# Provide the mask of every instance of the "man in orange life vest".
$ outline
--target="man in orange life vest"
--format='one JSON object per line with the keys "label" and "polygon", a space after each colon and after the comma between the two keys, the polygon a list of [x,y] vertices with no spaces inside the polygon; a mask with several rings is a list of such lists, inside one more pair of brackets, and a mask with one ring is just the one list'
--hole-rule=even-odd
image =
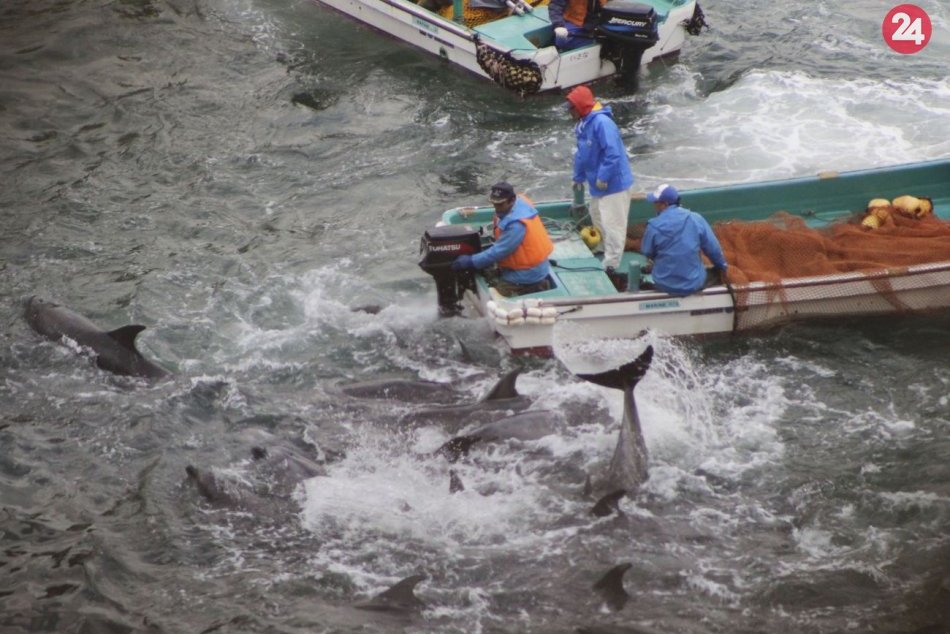
{"label": "man in orange life vest", "polygon": [[487,249],[473,255],[460,255],[452,262],[452,270],[483,269],[495,264],[499,266],[501,279],[493,285],[504,296],[518,295],[550,289],[548,257],[553,250],[553,244],[536,209],[525,199],[517,196],[512,186],[506,182],[499,182],[491,188],[489,199],[495,208],[494,225],[494,243]]}
{"label": "man in orange life vest", "polygon": [[599,9],[604,4],[604,0],[551,0],[549,4],[549,19],[554,28],[555,44],[558,50],[570,50],[591,44],[593,40],[591,36]]}

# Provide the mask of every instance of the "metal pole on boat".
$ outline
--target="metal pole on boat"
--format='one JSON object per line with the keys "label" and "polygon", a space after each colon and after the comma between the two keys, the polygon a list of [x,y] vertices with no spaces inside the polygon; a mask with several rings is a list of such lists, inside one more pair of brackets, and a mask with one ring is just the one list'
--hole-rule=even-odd
{"label": "metal pole on boat", "polygon": [[570,208],[571,216],[576,222],[580,222],[587,214],[587,207],[585,203],[585,191],[583,183],[575,183],[572,185],[573,195],[573,200]]}
{"label": "metal pole on boat", "polygon": [[453,0],[453,21],[460,24],[463,23],[463,15],[464,11],[463,6],[463,0]]}

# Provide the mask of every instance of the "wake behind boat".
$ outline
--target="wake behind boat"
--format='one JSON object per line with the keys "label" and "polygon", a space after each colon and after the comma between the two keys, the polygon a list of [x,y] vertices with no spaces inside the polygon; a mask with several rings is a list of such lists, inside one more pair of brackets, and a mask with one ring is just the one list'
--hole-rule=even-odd
{"label": "wake behind boat", "polygon": [[729,262],[728,278],[683,298],[648,289],[652,277],[644,272],[647,260],[638,250],[637,228],[655,213],[642,194],[630,201],[628,244],[619,270],[627,271],[628,289],[618,292],[605,271],[600,254],[582,238],[589,220],[583,198],[535,204],[554,243],[549,290],[511,297],[503,297],[492,284],[492,270],[451,272],[450,265],[457,255],[477,252],[491,243],[493,207],[460,207],[444,211],[440,222],[426,231],[422,239],[420,266],[435,279],[440,310],[446,314],[464,313],[485,319],[514,352],[548,352],[556,339],[636,338],[649,329],[671,335],[706,335],[764,328],[796,320],[930,311],[950,309],[950,158],[933,161],[792,179],[681,191],[684,206],[708,218]]}
{"label": "wake behind boat", "polygon": [[610,0],[600,11],[592,44],[571,50],[559,50],[555,45],[554,29],[549,18],[547,0],[535,0],[531,3],[519,0],[420,0],[419,4],[406,0],[311,0],[317,4],[324,4],[378,30],[524,95],[562,89],[616,75],[630,88],[635,90],[639,68],[655,59],[678,54],[689,34],[698,34],[705,25],[704,16],[696,0]]}

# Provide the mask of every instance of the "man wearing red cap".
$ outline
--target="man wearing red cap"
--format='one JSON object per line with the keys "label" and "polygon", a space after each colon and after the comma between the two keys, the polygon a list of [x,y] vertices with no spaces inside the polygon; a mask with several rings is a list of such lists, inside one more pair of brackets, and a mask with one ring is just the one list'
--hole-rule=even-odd
{"label": "man wearing red cap", "polygon": [[573,184],[575,189],[582,189],[586,181],[590,194],[590,214],[594,225],[604,237],[604,266],[618,290],[626,290],[626,276],[615,272],[623,255],[630,204],[630,190],[634,181],[625,147],[619,130],[612,118],[611,108],[600,105],[587,86],[578,86],[571,90],[566,97],[572,117],[576,122],[574,130],[577,144],[573,165]]}

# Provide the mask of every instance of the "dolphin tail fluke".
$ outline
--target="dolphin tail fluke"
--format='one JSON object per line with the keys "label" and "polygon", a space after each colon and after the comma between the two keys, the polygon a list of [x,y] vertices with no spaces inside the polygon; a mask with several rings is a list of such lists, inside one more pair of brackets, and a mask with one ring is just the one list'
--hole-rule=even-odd
{"label": "dolphin tail fluke", "polygon": [[617,389],[625,389],[635,386],[643,377],[650,368],[654,352],[652,345],[649,345],[641,355],[635,360],[617,368],[599,374],[577,374],[578,378],[606,387]]}
{"label": "dolphin tail fluke", "polygon": [[630,596],[623,587],[623,577],[627,570],[633,566],[629,563],[623,563],[612,568],[599,580],[595,583],[593,587],[604,600],[607,605],[611,610],[618,611],[624,607]]}
{"label": "dolphin tail fluke", "polygon": [[427,577],[422,574],[418,574],[403,579],[383,592],[366,602],[355,606],[360,609],[377,611],[404,612],[414,611],[423,608],[424,604],[414,594],[415,587]]}
{"label": "dolphin tail fluke", "polygon": [[619,515],[623,514],[619,506],[619,502],[627,492],[625,489],[618,489],[601,497],[594,505],[590,512],[597,517],[604,517],[609,515],[614,511]]}
{"label": "dolphin tail fluke", "polygon": [[485,401],[508,399],[514,398],[519,396],[516,387],[516,381],[518,376],[522,370],[521,368],[515,368],[500,379],[482,400]]}

